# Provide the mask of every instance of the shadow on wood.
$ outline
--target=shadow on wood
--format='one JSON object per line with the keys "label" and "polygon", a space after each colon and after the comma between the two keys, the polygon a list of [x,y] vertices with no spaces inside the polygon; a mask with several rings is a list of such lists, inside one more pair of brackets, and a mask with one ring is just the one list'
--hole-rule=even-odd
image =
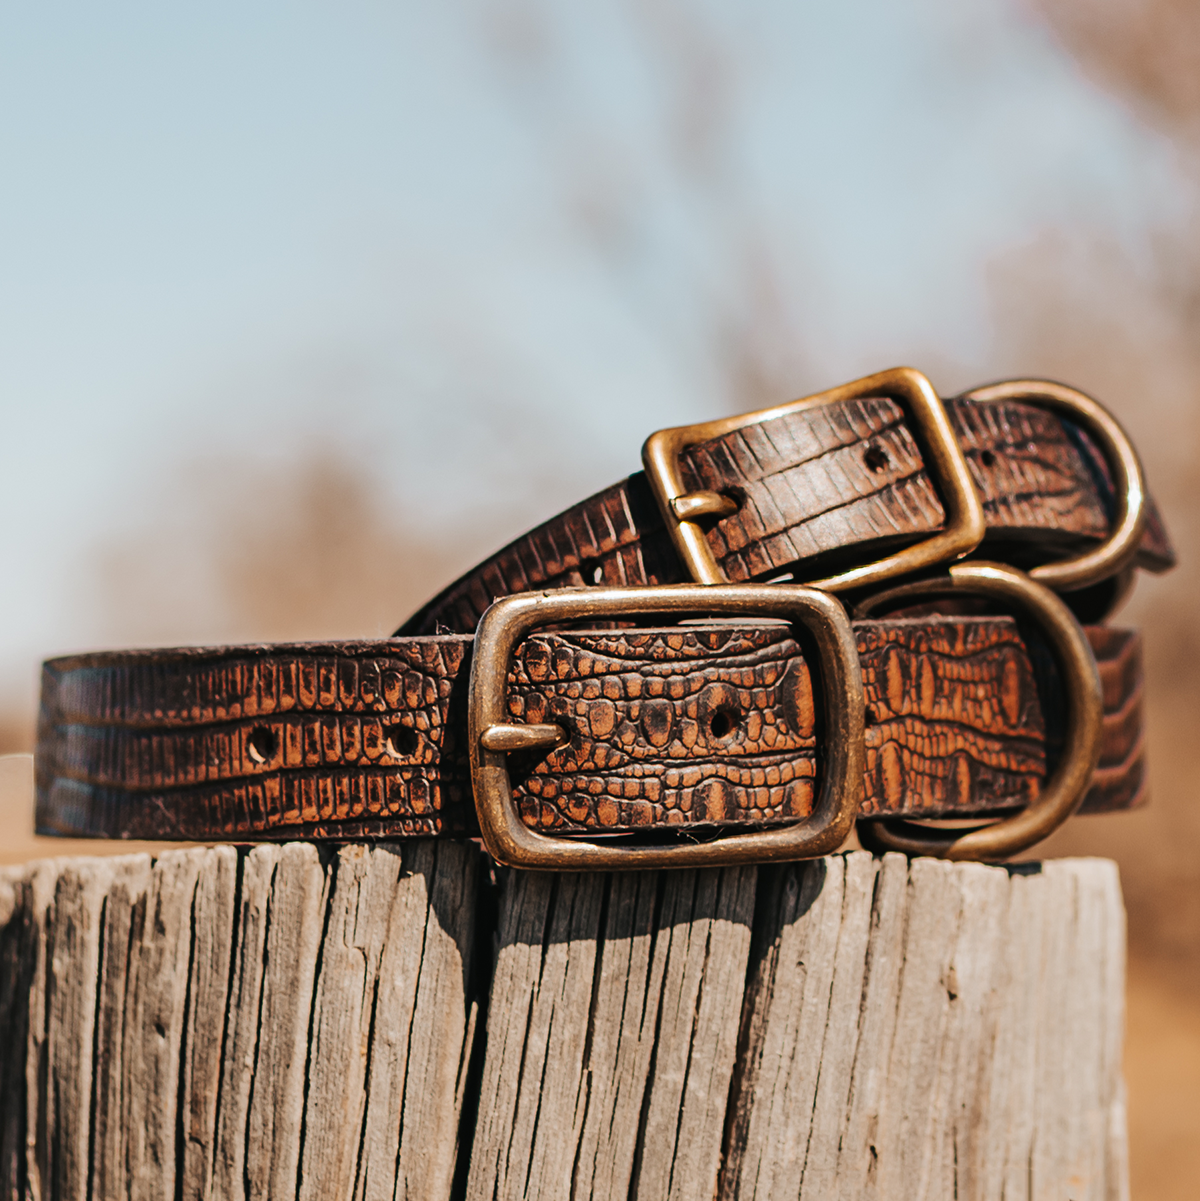
{"label": "shadow on wood", "polygon": [[65,859],[0,870],[0,1190],[29,1198],[536,1198],[1125,1197],[1121,1048],[1124,926],[1116,869],[1105,861],[1073,860],[1010,869],[858,853],[782,868],[582,876],[496,873],[469,843],[326,847],[302,844],[200,849],[109,859]]}

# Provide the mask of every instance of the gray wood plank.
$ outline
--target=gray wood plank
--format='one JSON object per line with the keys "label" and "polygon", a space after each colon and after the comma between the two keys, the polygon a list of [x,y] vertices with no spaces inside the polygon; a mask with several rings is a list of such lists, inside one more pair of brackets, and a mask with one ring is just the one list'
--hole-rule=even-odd
{"label": "gray wood plank", "polygon": [[[311,845],[200,849],[118,859],[50,861],[0,873],[0,1185],[28,1197],[449,1198],[458,1172],[469,1197],[892,1198],[1128,1197],[1121,1070],[1125,925],[1115,867],[1097,860],[1003,868],[857,854],[779,868],[596,876],[502,874],[487,1018],[479,1017],[478,942],[489,935],[479,853],[472,845],[420,842],[322,851]],[[486,1033],[475,1097],[465,1095],[476,1032]]]}
{"label": "gray wood plank", "polygon": [[246,1191],[249,1198],[291,1198],[295,1196],[300,1155],[310,1013],[327,899],[328,877],[316,847],[306,844],[287,844],[279,851],[269,896],[269,922],[264,942],[258,1036],[246,1126]]}
{"label": "gray wood plank", "polygon": [[[392,909],[382,963],[370,1064],[370,1086],[358,1194],[367,1201],[395,1197],[397,1201],[439,1201],[450,1196],[460,1154],[460,1122],[480,1009],[474,954],[482,856],[473,844],[426,841],[404,847],[404,871]],[[384,1136],[399,1152],[380,1150]],[[386,1186],[394,1172],[394,1192]]]}
{"label": "gray wood plank", "polygon": [[1126,940],[1126,919],[1116,864],[1106,860],[1094,860],[1093,897],[1099,894],[1103,912],[1103,960],[1100,988],[1104,1009],[1102,1089],[1107,1111],[1105,1138],[1106,1189],[1104,1194],[1106,1201],[1129,1201],[1129,1156],[1125,1082],[1123,1076],[1123,1062],[1125,1023]]}
{"label": "gray wood plank", "polygon": [[[818,1065],[817,1092],[800,1187],[808,1196],[827,1197],[835,1194],[840,1146],[848,1111],[853,1068],[860,1038],[860,1014],[865,983],[879,861],[864,852],[846,856],[841,914],[831,913],[828,920],[840,919],[828,1020],[825,1028]],[[777,1003],[787,1004],[786,992]]]}
{"label": "gray wood plank", "polygon": [[658,883],[655,874],[638,872],[613,876],[603,934],[602,965],[597,982],[587,1074],[588,1102],[573,1176],[577,1196],[622,1201],[627,1197],[637,1150],[641,1114],[653,1057],[665,956],[654,953]]}
{"label": "gray wood plank", "polygon": [[994,1035],[996,999],[1000,991],[1004,960],[1002,942],[1007,935],[1006,920],[1011,882],[1009,873],[1002,868],[971,864],[956,865],[955,876],[959,891],[960,915],[947,987],[951,1007],[946,1052],[939,1061],[936,1145],[931,1154],[926,1196],[979,1196],[984,1148],[979,1137],[985,1123],[984,1107],[992,1056],[988,1053]]}
{"label": "gray wood plank", "polygon": [[758,937],[766,943],[751,978],[721,1197],[1125,1197],[1127,1190],[1120,1058],[1123,975],[1123,914],[1115,871],[1106,863],[1070,861],[1011,869],[888,857],[880,864],[865,951],[863,885],[876,869],[849,856],[842,877],[830,863],[818,889],[814,867],[786,869],[760,909]]}
{"label": "gray wood plank", "polygon": [[655,950],[666,955],[654,1061],[636,1175],[637,1194],[668,1198],[712,1197],[721,1163],[721,1141],[734,1063],[754,913],[757,869],[749,866],[691,873],[669,873],[665,878],[660,933]]}
{"label": "gray wood plank", "polygon": [[598,874],[553,876],[536,873],[508,873],[501,903],[498,954],[489,1000],[487,1049],[467,1192],[468,1197],[507,1199],[569,1195],[571,1166],[583,1118],[581,1088],[599,934],[608,877]]}
{"label": "gray wood plank", "polygon": [[[1122,1103],[1117,1069],[1123,1019],[1123,918],[1111,900],[1118,895],[1115,866],[1098,860],[1049,861],[1044,867],[1047,907],[1056,935],[1051,941],[1058,962],[1048,965],[1039,1025],[1039,1066],[1044,1068],[1036,1095],[1038,1129],[1034,1144],[1032,1193],[1036,1195],[1061,1187],[1061,1181],[1068,1180],[1075,1195],[1088,1201],[1104,1201],[1121,1183],[1109,1180],[1112,1111]],[[1057,1091],[1048,1085],[1049,1077],[1056,1069],[1062,1072]]]}
{"label": "gray wood plank", "polygon": [[239,933],[224,1053],[211,1192],[218,1197],[294,1197],[298,1176],[309,1016],[326,904],[327,875],[317,850],[311,843],[253,847],[243,862]]}
{"label": "gray wood plank", "polygon": [[728,1156],[721,1180],[722,1197],[769,1198],[799,1197],[803,1188],[815,1195],[831,1190],[836,1176],[836,1150],[847,1103],[864,977],[876,864],[870,855],[862,853],[776,870],[765,906],[759,907],[763,953],[753,973],[747,999],[747,1028]]}
{"label": "gray wood plank", "polygon": [[218,846],[202,852],[192,907],[192,943],[187,985],[187,1006],[184,1019],[183,1076],[180,1098],[180,1129],[183,1141],[180,1192],[181,1201],[198,1201],[209,1196],[216,1145],[216,1130],[223,1048],[233,967],[235,909],[239,874],[238,854],[232,846]]}
{"label": "gray wood plank", "polygon": [[1069,1119],[1062,1111],[1064,1074],[1076,1071],[1070,1057],[1069,1002],[1068,993],[1075,983],[1069,976],[1076,925],[1074,876],[1071,872],[1043,871],[1038,881],[1039,916],[1043,928],[1042,957],[1039,974],[1035,1026],[1036,1053],[1034,1062],[1033,1131],[1028,1153],[1030,1198],[1043,1197],[1065,1175]]}
{"label": "gray wood plank", "polygon": [[134,984],[130,955],[136,958],[147,935],[145,928],[146,896],[152,873],[151,857],[141,854],[129,860],[124,870],[112,878],[104,905],[102,951],[99,968],[94,1059],[94,1118],[91,1153],[92,1196],[98,1201],[118,1201],[126,1196],[129,1141],[131,1133],[128,1110],[133,1101],[128,1054],[137,1047],[131,1032],[127,1004]]}
{"label": "gray wood plank", "polygon": [[839,1154],[833,1195],[846,1198],[879,1197],[879,1149],[881,1118],[888,1096],[889,1055],[897,1020],[898,999],[905,960],[905,935],[908,917],[909,884],[907,859],[895,853],[882,857],[874,896],[856,1050],[850,1078],[848,1110]]}
{"label": "gray wood plank", "polygon": [[242,860],[240,897],[236,915],[237,941],[232,970],[220,1081],[220,1103],[217,1114],[210,1192],[218,1198],[239,1198],[245,1195],[247,1124],[257,1053],[269,901],[274,874],[284,847],[270,845],[256,848]]}
{"label": "gray wood plank", "polygon": [[922,1154],[909,1168],[913,1197],[967,1196],[979,1083],[979,1062],[991,996],[1002,912],[1008,889],[1008,875],[1004,869],[976,864],[943,864],[943,917],[948,958],[940,976],[926,983],[927,1002],[943,1019],[938,1041],[924,1067],[928,1080]]}
{"label": "gray wood plank", "polygon": [[377,851],[362,845],[343,848],[337,856],[335,876],[321,954],[321,966],[314,999],[310,1041],[309,1103],[305,1111],[305,1140],[299,1197],[338,1199],[350,1196],[355,1180],[363,1112],[371,1020],[382,947],[401,869],[401,852],[388,847]]}
{"label": "gray wood plank", "polygon": [[127,1131],[126,1186],[129,1201],[173,1201],[176,1194],[177,1136],[181,1062],[193,940],[193,908],[199,875],[210,856],[203,848],[166,852],[155,861],[146,896],[143,932],[130,957],[130,986],[128,1003],[124,1119]]}
{"label": "gray wood plank", "polygon": [[31,1201],[39,1201],[48,1194],[49,1137],[46,1125],[47,1109],[48,1054],[47,1037],[48,1014],[47,997],[50,968],[50,921],[61,861],[45,860],[30,864],[26,882],[26,911],[30,925],[32,961],[27,967],[30,981],[27,1020],[27,1042],[25,1050],[25,1121],[27,1190]]}
{"label": "gray wood plank", "polygon": [[459,1119],[471,1021],[471,966],[478,856],[474,848],[423,842],[408,846],[346,847],[339,852],[313,1013],[300,1198],[448,1197],[456,1166]]}
{"label": "gray wood plank", "polygon": [[31,908],[31,888],[25,866],[0,868],[0,1196],[17,1198],[24,1195],[26,1180],[26,1098],[24,1049],[28,1042],[29,994],[37,955]]}
{"label": "gray wood plank", "polygon": [[87,1195],[91,1163],[91,1107],[94,1077],[93,1042],[96,1032],[100,969],[106,903],[115,884],[120,889],[127,878],[141,876],[147,864],[144,855],[109,859],[81,859],[61,861],[48,923],[48,961],[46,1015],[46,1078],[43,1100],[45,1143],[41,1184],[45,1198],[75,1199]]}
{"label": "gray wood plank", "polygon": [[878,1195],[917,1198],[925,1193],[937,1123],[935,1087],[941,1058],[946,1049],[953,983],[950,975],[960,913],[960,898],[955,878],[956,866],[939,861],[917,858],[910,862],[908,906],[903,965],[896,1004],[896,1020],[887,1068],[889,1086],[885,1105],[881,1108],[878,1138]]}
{"label": "gray wood plank", "polygon": [[667,873],[645,882],[619,876],[509,876],[501,908],[500,945],[489,1003],[488,1047],[468,1185],[468,1197],[534,1197],[651,1196],[712,1195],[719,1165],[725,1108],[733,1067],[754,904],[754,869]]}

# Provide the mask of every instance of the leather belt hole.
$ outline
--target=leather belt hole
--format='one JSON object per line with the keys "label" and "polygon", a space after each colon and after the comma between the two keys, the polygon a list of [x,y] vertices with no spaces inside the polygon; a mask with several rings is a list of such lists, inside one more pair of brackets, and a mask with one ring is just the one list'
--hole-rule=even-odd
{"label": "leather belt hole", "polygon": [[278,751],[278,738],[273,730],[269,727],[262,725],[255,727],[251,732],[247,741],[247,751],[252,761],[261,764],[267,763],[274,759]]}
{"label": "leather belt hole", "polygon": [[394,757],[400,758],[410,756],[416,753],[419,740],[417,732],[409,726],[398,723],[385,728],[386,750]]}
{"label": "leather belt hole", "polygon": [[980,460],[983,466],[990,468],[995,464],[995,454],[990,450],[983,450],[980,455]]}
{"label": "leather belt hole", "polygon": [[864,454],[864,463],[873,473],[878,473],[886,469],[890,464],[890,458],[884,449],[875,445],[869,445]]}
{"label": "leather belt hole", "polygon": [[713,713],[709,722],[709,732],[714,739],[721,740],[726,739],[736,732],[741,720],[741,714],[733,709],[721,708]]}

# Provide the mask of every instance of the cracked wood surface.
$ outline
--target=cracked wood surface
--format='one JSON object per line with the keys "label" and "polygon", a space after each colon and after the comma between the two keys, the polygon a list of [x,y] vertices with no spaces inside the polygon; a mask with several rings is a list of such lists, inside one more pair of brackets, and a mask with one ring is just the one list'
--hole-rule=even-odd
{"label": "cracked wood surface", "polygon": [[267,845],[248,852],[225,846],[111,860],[65,859],[0,871],[0,1175],[4,1195],[41,1201],[101,1198],[446,1197],[457,1161],[457,1135],[474,1022],[471,974],[479,855],[471,845],[427,843],[321,852],[311,844]]}
{"label": "cracked wood surface", "polygon": [[1008,868],[853,853],[785,867],[555,877],[492,870],[471,844],[427,841],[402,845],[213,847],[104,860],[65,859],[0,870],[0,1182],[4,1195],[39,1201],[102,1198],[697,1198],[1062,1198],[1119,1201],[1127,1196],[1121,1061],[1124,920],[1115,866],[1102,860],[1066,860]]}

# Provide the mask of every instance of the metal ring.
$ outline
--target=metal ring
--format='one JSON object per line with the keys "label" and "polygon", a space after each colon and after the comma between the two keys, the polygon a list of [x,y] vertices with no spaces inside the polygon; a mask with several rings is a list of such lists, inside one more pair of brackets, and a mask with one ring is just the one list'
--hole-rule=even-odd
{"label": "metal ring", "polygon": [[1112,474],[1118,511],[1107,539],[1093,551],[1036,567],[1029,572],[1031,578],[1057,591],[1075,591],[1116,574],[1136,555],[1147,517],[1147,501],[1143,468],[1127,434],[1112,415],[1101,404],[1081,391],[1052,381],[1023,379],[995,383],[963,393],[963,398],[979,404],[1003,401],[1023,402],[1046,408],[1083,427],[1097,441]]}
{"label": "metal ring", "polygon": [[958,592],[1000,599],[1019,608],[1044,630],[1062,677],[1067,709],[1063,755],[1037,799],[1020,813],[996,823],[967,830],[935,828],[897,819],[859,820],[858,827],[863,845],[874,851],[891,850],[958,860],[988,860],[1008,858],[1045,838],[1075,811],[1088,789],[1100,756],[1103,700],[1098,668],[1081,626],[1067,606],[1054,593],[1015,568],[988,562],[972,562],[951,566],[947,575],[899,586],[869,598],[855,609],[856,620],[890,603]]}

